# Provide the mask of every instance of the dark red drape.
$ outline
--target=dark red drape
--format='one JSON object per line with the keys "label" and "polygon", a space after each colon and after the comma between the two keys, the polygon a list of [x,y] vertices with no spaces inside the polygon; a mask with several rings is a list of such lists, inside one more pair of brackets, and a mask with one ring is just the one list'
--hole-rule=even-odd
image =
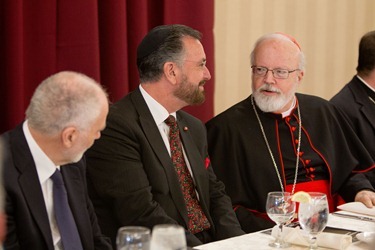
{"label": "dark red drape", "polygon": [[0,96],[1,112],[0,133],[12,128],[24,119],[24,113],[34,89],[45,77],[62,70],[71,70],[84,73],[105,85],[113,102],[118,100],[127,93],[137,87],[139,83],[136,65],[136,47],[145,34],[153,27],[163,24],[181,23],[192,27],[202,32],[208,65],[212,78],[205,87],[207,92],[207,98],[205,104],[195,107],[185,108],[188,112],[196,116],[205,122],[213,115],[214,67],[214,50],[213,29],[214,11],[213,0],[59,0],[0,0]]}

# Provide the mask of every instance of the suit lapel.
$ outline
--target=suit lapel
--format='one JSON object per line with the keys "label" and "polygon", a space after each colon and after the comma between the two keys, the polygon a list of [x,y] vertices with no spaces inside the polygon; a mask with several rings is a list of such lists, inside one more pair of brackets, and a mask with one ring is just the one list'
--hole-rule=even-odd
{"label": "suit lapel", "polygon": [[53,246],[51,230],[49,223],[48,216],[39,179],[34,161],[27,143],[22,130],[22,126],[20,126],[11,134],[11,149],[13,156],[15,166],[20,173],[19,182],[20,187],[24,195],[24,197],[29,207],[31,215],[34,219],[42,234],[48,246]]}
{"label": "suit lapel", "polygon": [[181,215],[184,219],[187,224],[188,222],[187,211],[182,193],[180,190],[180,184],[170,156],[162,139],[160,132],[155,123],[151,113],[148,108],[146,103],[141,94],[139,89],[136,89],[131,97],[135,108],[138,112],[141,126],[155,154],[159,160],[165,171],[168,181],[172,198]]}
{"label": "suit lapel", "polygon": [[363,83],[356,77],[355,78],[352,85],[351,83],[350,85],[350,89],[351,89],[356,101],[360,106],[361,104],[361,109],[360,109],[366,119],[368,119],[371,125],[375,130],[375,114],[373,111],[373,107],[374,103],[372,103],[363,87],[362,86]]}

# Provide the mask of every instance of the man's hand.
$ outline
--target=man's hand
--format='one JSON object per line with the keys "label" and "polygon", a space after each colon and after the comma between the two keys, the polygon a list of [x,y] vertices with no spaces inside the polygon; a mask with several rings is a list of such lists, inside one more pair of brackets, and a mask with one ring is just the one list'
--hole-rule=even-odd
{"label": "man's hand", "polygon": [[371,208],[375,206],[375,192],[374,192],[370,190],[363,190],[359,192],[358,192],[355,197],[355,201],[358,202],[362,202],[366,207]]}

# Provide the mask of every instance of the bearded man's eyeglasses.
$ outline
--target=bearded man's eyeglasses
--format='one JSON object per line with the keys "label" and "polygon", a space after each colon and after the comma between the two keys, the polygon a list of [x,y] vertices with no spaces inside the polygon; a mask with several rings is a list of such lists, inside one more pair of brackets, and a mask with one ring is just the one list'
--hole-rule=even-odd
{"label": "bearded man's eyeglasses", "polygon": [[290,70],[277,68],[275,69],[269,69],[265,67],[255,66],[256,65],[252,66],[251,66],[253,74],[254,74],[257,76],[264,77],[270,70],[272,73],[274,78],[279,79],[286,79],[288,78],[290,73],[301,70],[299,69]]}

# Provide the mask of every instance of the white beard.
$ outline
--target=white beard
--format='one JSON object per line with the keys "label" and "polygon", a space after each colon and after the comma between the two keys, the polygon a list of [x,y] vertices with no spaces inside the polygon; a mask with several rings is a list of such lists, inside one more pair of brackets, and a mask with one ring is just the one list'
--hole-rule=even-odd
{"label": "white beard", "polygon": [[[253,95],[256,103],[259,108],[264,112],[276,112],[284,108],[288,103],[294,97],[297,86],[297,85],[292,89],[288,92],[284,94],[278,89],[274,87],[269,84],[264,84],[259,88],[255,91],[253,91]],[[278,94],[279,95],[273,96],[266,96],[262,94],[261,90],[265,90],[272,91]]]}

